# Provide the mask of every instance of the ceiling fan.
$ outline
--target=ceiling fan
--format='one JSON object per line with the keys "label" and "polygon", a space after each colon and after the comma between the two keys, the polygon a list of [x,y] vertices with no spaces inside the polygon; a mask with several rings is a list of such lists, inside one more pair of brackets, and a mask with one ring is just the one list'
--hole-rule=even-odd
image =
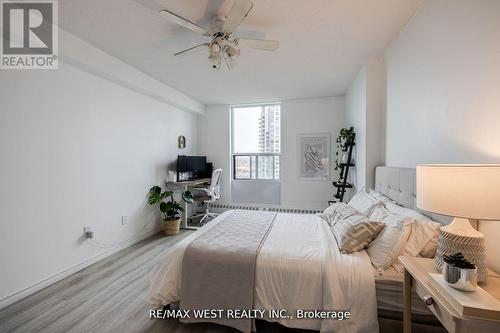
{"label": "ceiling fan", "polygon": [[253,7],[253,3],[248,0],[235,0],[235,1],[228,15],[215,15],[209,28],[206,29],[166,9],[160,11],[161,14],[171,21],[195,32],[210,38],[209,42],[200,44],[174,54],[176,56],[189,52],[199,47],[208,46],[209,55],[208,59],[212,68],[216,69],[220,69],[223,61],[230,70],[236,64],[236,60],[240,54],[240,46],[245,47],[262,50],[275,51],[279,48],[279,41],[241,38],[235,38],[232,34],[249,14]]}

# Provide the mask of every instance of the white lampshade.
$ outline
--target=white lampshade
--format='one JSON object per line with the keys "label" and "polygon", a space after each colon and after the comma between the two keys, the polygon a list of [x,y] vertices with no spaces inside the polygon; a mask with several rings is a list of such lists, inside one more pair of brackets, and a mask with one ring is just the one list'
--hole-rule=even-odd
{"label": "white lampshade", "polygon": [[417,208],[435,213],[457,217],[481,220],[500,220],[500,165],[491,165],[487,164],[481,165],[444,165],[419,165],[416,169],[416,180]]}

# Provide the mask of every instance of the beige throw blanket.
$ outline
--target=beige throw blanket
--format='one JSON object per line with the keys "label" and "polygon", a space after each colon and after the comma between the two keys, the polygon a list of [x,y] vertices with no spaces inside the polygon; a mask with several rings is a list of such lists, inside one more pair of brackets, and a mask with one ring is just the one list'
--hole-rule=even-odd
{"label": "beige throw blanket", "polygon": [[[277,213],[265,212],[234,211],[222,221],[215,226],[199,236],[188,245],[183,256],[181,289],[180,294],[180,308],[184,310],[252,310],[254,298],[255,268],[258,252],[270,231]],[[252,327],[252,319],[236,319],[224,317],[211,319],[191,317],[180,320],[189,323],[204,321],[230,326],[244,332],[250,332]]]}

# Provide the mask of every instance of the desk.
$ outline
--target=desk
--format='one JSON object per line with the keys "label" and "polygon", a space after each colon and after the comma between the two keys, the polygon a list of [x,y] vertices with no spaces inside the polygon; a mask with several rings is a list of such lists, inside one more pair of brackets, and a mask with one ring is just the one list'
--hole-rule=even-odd
{"label": "desk", "polygon": [[[174,182],[166,182],[167,187],[171,189],[176,188],[182,188],[183,191],[187,191],[189,187],[190,188],[197,187],[204,184],[208,184],[211,182],[211,178],[201,178],[203,179],[198,179],[186,181]],[[199,228],[195,227],[188,227],[187,223],[188,221],[188,204],[182,200],[184,207],[184,211],[182,217],[181,228],[186,229],[193,229],[195,230]]]}

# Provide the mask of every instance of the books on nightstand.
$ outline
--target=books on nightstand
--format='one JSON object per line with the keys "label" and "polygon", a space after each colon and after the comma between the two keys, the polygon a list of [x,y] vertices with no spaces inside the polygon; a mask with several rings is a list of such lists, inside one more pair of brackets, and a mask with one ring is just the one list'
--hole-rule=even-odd
{"label": "books on nightstand", "polygon": [[468,292],[455,289],[448,285],[444,279],[442,274],[430,273],[429,272],[431,284],[461,316],[470,317],[500,321],[500,302],[483,289],[478,286],[476,291]]}

